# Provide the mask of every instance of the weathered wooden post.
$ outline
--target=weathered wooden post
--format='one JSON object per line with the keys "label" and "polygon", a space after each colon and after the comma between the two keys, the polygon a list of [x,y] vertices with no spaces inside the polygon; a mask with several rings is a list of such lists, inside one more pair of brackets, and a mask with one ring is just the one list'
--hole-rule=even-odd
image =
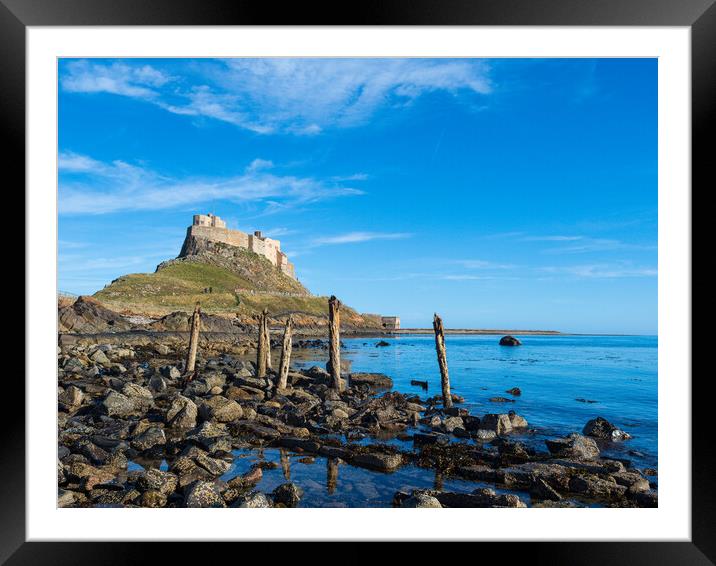
{"label": "weathered wooden post", "polygon": [[271,352],[270,331],[268,317],[268,312],[265,308],[264,311],[266,314],[266,320],[264,330],[266,337],[266,365],[267,369],[272,369]]}
{"label": "weathered wooden post", "polygon": [[335,296],[331,296],[328,301],[329,311],[329,357],[327,369],[331,377],[331,387],[339,391],[344,390],[344,383],[341,377],[340,350],[340,309],[341,303]]}
{"label": "weathered wooden post", "polygon": [[337,485],[338,473],[338,460],[335,458],[327,458],[327,477],[326,481],[327,491],[329,495],[333,494],[335,490]]}
{"label": "weathered wooden post", "polygon": [[292,317],[290,314],[287,319],[283,338],[282,349],[279,367],[279,377],[277,385],[277,389],[284,389],[287,387],[287,383],[292,347]]}
{"label": "weathered wooden post", "polygon": [[200,303],[197,301],[191,321],[190,331],[189,346],[185,367],[185,375],[188,375],[195,371],[195,366],[200,328],[200,315],[201,317]]}
{"label": "weathered wooden post", "polygon": [[281,448],[280,451],[280,459],[283,475],[286,480],[290,481],[291,477],[290,466],[290,461],[288,453],[285,449]]}
{"label": "weathered wooden post", "polygon": [[435,335],[436,348],[441,377],[443,404],[444,408],[450,408],[453,406],[450,386],[445,344],[443,322],[439,316],[435,313],[433,324]]}
{"label": "weathered wooden post", "polygon": [[267,334],[264,327],[267,325],[267,312],[265,308],[259,317],[258,337],[257,358],[257,377],[265,377],[267,372],[266,355],[267,346],[266,341]]}

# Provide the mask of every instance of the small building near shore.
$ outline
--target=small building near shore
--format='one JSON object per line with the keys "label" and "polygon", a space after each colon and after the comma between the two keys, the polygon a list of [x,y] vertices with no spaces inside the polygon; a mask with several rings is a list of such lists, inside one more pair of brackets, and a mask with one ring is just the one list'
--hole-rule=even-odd
{"label": "small building near shore", "polygon": [[382,316],[381,321],[382,327],[389,330],[396,330],[400,329],[400,317],[396,316]]}

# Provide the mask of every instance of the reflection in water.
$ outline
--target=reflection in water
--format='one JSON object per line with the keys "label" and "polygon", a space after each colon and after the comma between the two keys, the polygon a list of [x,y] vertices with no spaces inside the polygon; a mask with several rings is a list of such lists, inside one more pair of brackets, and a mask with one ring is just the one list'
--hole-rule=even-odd
{"label": "reflection in water", "polygon": [[434,483],[433,485],[435,490],[442,491],[443,489],[444,482],[442,473],[438,470],[436,468],[435,473],[434,479]]}
{"label": "reflection in water", "polygon": [[289,456],[287,451],[283,447],[280,450],[280,460],[281,466],[283,473],[284,478],[288,481],[291,479],[290,462]]}
{"label": "reflection in water", "polygon": [[327,492],[330,496],[334,493],[337,485],[338,473],[338,459],[334,458],[327,458],[327,477],[326,482]]}

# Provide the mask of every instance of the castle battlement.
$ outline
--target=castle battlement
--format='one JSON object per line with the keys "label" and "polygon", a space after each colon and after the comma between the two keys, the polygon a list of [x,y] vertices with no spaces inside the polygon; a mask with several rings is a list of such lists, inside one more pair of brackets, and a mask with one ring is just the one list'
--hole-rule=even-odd
{"label": "castle battlement", "polygon": [[256,231],[251,235],[241,231],[226,228],[226,223],[220,218],[212,214],[199,214],[193,216],[193,223],[187,230],[187,240],[191,237],[201,238],[245,249],[264,257],[285,274],[296,280],[294,265],[288,261],[286,254],[281,251],[280,241],[262,235],[261,231]]}

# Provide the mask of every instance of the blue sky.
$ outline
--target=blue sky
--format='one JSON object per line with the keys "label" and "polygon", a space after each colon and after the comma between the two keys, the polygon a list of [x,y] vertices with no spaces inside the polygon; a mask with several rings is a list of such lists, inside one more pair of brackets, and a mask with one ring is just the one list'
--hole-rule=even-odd
{"label": "blue sky", "polygon": [[89,59],[62,59],[59,68],[59,289],[89,295],[122,274],[153,271],[159,262],[177,255],[193,213],[215,212],[231,227],[279,238],[301,281],[315,294],[334,294],[363,312],[401,315],[404,326],[429,327],[433,312],[440,312],[448,327],[555,329],[574,332],[657,333],[657,63],[655,59]]}

